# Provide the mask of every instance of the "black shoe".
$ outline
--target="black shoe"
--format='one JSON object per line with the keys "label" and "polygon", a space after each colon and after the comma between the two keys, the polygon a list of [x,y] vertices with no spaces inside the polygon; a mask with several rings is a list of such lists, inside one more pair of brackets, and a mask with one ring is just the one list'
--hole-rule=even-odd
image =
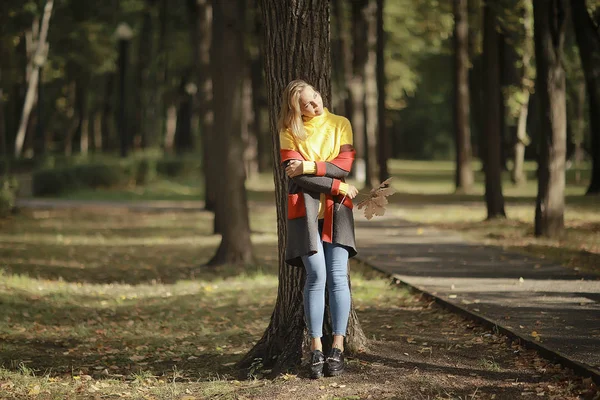
{"label": "black shoe", "polygon": [[330,353],[326,360],[326,372],[328,376],[337,376],[342,374],[345,368],[344,356],[341,349],[337,348],[332,348]]}
{"label": "black shoe", "polygon": [[311,352],[309,370],[310,368],[310,377],[313,379],[317,379],[323,377],[323,368],[325,360],[324,354],[319,350],[315,350]]}

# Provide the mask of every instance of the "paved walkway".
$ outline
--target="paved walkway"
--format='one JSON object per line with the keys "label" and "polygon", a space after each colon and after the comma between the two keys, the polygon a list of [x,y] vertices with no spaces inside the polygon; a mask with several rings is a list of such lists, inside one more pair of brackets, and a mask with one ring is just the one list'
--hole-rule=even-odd
{"label": "paved walkway", "polygon": [[459,236],[447,231],[440,231],[392,217],[376,217],[370,222],[361,217],[356,218],[359,258],[372,266],[433,297],[450,307],[498,329],[511,336],[521,338],[529,345],[573,368],[600,381],[600,276],[585,276],[565,267],[521,254],[509,253],[497,247],[485,246],[467,242]]}
{"label": "paved walkway", "polygon": [[[378,269],[425,293],[452,308],[499,330],[503,333],[522,339],[526,344],[539,350],[547,357],[553,357],[580,372],[592,376],[600,385],[600,276],[586,276],[568,268],[539,259],[504,251],[500,248],[469,243],[458,235],[408,222],[392,216],[376,217],[369,222],[356,212],[356,232],[360,259]],[[150,210],[201,210],[203,202],[136,202],[47,200],[41,199],[19,199],[18,206],[36,208],[71,207],[121,207]]]}

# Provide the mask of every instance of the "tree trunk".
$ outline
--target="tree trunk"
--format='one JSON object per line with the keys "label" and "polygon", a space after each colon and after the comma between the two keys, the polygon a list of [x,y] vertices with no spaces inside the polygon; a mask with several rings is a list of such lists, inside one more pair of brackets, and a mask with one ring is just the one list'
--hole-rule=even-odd
{"label": "tree trunk", "polygon": [[537,67],[536,90],[539,97],[540,113],[540,151],[538,165],[538,192],[536,204],[535,223],[535,236],[557,237],[561,235],[564,229],[564,206],[566,138],[566,112],[565,73],[562,65],[563,47],[568,4],[566,0],[534,0],[534,30],[536,63]]}
{"label": "tree trunk", "polygon": [[172,154],[174,151],[175,134],[177,126],[177,120],[178,110],[176,105],[172,104],[167,106],[166,114],[165,133],[164,143],[163,145],[164,149],[167,154]]}
{"label": "tree trunk", "polygon": [[[210,0],[187,0],[192,19],[192,44],[196,78],[198,89],[196,96],[197,106],[200,123],[200,131],[202,154],[202,162],[204,178],[205,210],[215,211],[216,193],[215,191],[219,183],[218,178],[218,172],[215,166],[216,161],[214,157],[215,153],[216,140],[213,140],[213,128],[212,85],[210,62],[210,55],[213,18],[213,10]],[[219,232],[215,228],[215,233]]]}
{"label": "tree trunk", "polygon": [[331,25],[337,32],[338,43],[336,44],[340,48],[334,53],[339,56],[339,64],[335,65],[338,70],[341,81],[338,96],[340,97],[340,106],[343,98],[343,106],[342,110],[337,110],[334,112],[345,115],[348,119],[352,120],[353,111],[352,107],[351,84],[353,76],[353,56],[351,38],[349,32],[350,32],[349,21],[347,21],[344,4],[348,4],[339,0],[332,0],[332,8],[333,15],[332,19],[335,23]]}
{"label": "tree trunk", "polygon": [[533,54],[533,43],[534,39],[533,30],[533,23],[532,6],[529,1],[523,1],[523,16],[525,39],[523,43],[522,58],[521,57],[522,65],[521,90],[523,100],[521,104],[517,123],[516,138],[514,146],[514,163],[511,178],[514,183],[518,185],[526,183],[527,178],[524,170],[525,148],[530,142],[527,132],[527,121],[529,106],[530,91],[533,89],[534,70],[531,59]]}
{"label": "tree trunk", "polygon": [[[8,175],[9,169],[9,159],[7,151],[7,142],[5,125],[4,112],[3,90],[0,85],[0,155],[3,160],[3,164],[0,168],[0,176],[4,176]],[[0,74],[0,82],[2,82],[1,77],[1,71]]]}
{"label": "tree trunk", "polygon": [[102,142],[104,151],[112,151],[117,150],[118,146],[114,129],[115,124],[114,119],[114,108],[112,99],[116,75],[115,73],[109,73],[105,75],[106,82],[105,91],[103,94],[102,103]]}
{"label": "tree trunk", "polygon": [[456,163],[455,184],[457,193],[471,193],[474,180],[473,171],[471,165],[471,150],[469,82],[468,80],[469,70],[468,36],[469,36],[467,0],[454,0],[454,16],[455,20],[454,29],[455,86],[454,117],[456,145]]}
{"label": "tree trunk", "polygon": [[388,178],[389,174],[387,166],[387,162],[389,157],[389,139],[387,131],[386,116],[386,100],[385,91],[386,81],[384,60],[385,40],[383,13],[385,0],[377,0],[377,78],[378,108],[377,114],[378,126],[378,137],[377,141],[378,149],[378,158],[379,182],[382,182]]}
{"label": "tree trunk", "polygon": [[[264,111],[266,108],[266,101],[264,93],[264,81],[262,73],[263,58],[260,49],[257,56],[251,62],[252,103],[253,113],[253,130],[257,138],[258,168],[258,172],[266,172],[270,170],[272,163],[270,144],[269,129],[263,116]],[[261,37],[260,27],[256,31],[257,37]]]}
{"label": "tree trunk", "polygon": [[190,83],[188,73],[184,73],[181,79],[179,90],[179,101],[177,113],[177,121],[174,141],[176,154],[181,155],[186,152],[191,151],[193,147],[192,132],[193,100],[192,94],[188,91],[188,86]]}
{"label": "tree trunk", "polygon": [[505,217],[504,200],[502,191],[501,172],[501,96],[499,64],[499,35],[496,28],[497,19],[492,7],[486,1],[484,8],[483,68],[484,80],[484,97],[486,106],[484,130],[482,140],[482,144],[484,148],[485,198],[487,209],[487,219]]}
{"label": "tree trunk", "polygon": [[585,0],[574,0],[571,2],[573,23],[581,61],[585,77],[589,108],[591,140],[590,152],[592,159],[592,174],[590,184],[587,190],[586,194],[590,195],[595,194],[600,194],[600,83],[600,28],[589,15],[586,6]]}
{"label": "tree trunk", "polygon": [[[241,134],[242,132],[243,154],[244,168],[247,179],[251,179],[258,174],[258,143],[257,132],[253,129],[254,113],[252,87],[252,78],[250,75],[250,68],[245,69],[242,96],[243,109],[244,121],[243,119]],[[246,60],[250,60],[249,55]]]}
{"label": "tree trunk", "polygon": [[88,155],[89,142],[88,129],[89,122],[87,94],[88,96],[88,83],[86,80],[85,83],[77,84],[77,89],[76,102],[78,111],[79,121],[76,138],[78,139],[79,145],[78,151],[83,155]]}
{"label": "tree trunk", "polygon": [[350,120],[353,126],[354,140],[354,147],[356,151],[356,157],[351,175],[356,180],[359,186],[366,184],[366,164],[365,159],[367,150],[365,141],[366,131],[365,108],[365,65],[367,61],[368,54],[367,39],[367,23],[365,19],[365,15],[363,11],[369,0],[354,0],[352,3],[353,54],[352,65],[352,78],[350,84],[350,91],[352,107],[352,112]]}
{"label": "tree trunk", "polygon": [[376,0],[369,0],[367,5],[363,10],[365,19],[367,26],[367,59],[365,65],[365,106],[366,128],[366,138],[365,136],[366,150],[365,157],[367,169],[366,170],[366,182],[368,187],[376,187],[380,184],[378,171],[377,148],[378,115],[377,70],[377,4]]}
{"label": "tree trunk", "polygon": [[[265,67],[272,137],[274,162],[273,168],[275,185],[279,250],[279,284],[277,301],[270,323],[263,336],[255,346],[239,363],[240,367],[247,368],[257,359],[261,360],[265,368],[270,369],[276,374],[298,365],[302,359],[303,345],[308,343],[304,318],[302,290],[305,278],[305,269],[290,266],[285,264],[287,181],[285,173],[279,164],[279,134],[277,128],[277,112],[280,106],[282,92],[289,81],[300,77],[313,84],[321,92],[325,105],[330,103],[329,11],[327,2],[319,0],[262,0],[259,2],[265,25],[263,46],[265,58]],[[349,321],[346,348],[350,353],[365,347],[367,341],[352,307]],[[311,26],[311,34],[305,36],[303,26]],[[331,331],[330,324],[326,322],[326,332]],[[329,321],[326,314],[325,321]]]}
{"label": "tree trunk", "polygon": [[153,1],[146,1],[142,13],[142,28],[138,48],[136,79],[137,81],[134,98],[135,106],[135,121],[133,129],[134,143],[138,143],[142,149],[147,147],[149,142],[148,137],[152,135],[148,129],[152,129],[152,125],[147,123],[147,118],[150,116],[148,110],[152,98],[151,93],[155,90],[150,81],[151,68],[153,61],[153,40],[154,36],[153,27],[153,18],[152,13]]}
{"label": "tree trunk", "polygon": [[53,0],[47,0],[44,8],[44,12],[42,20],[42,24],[38,41],[38,45],[35,54],[31,59],[30,64],[32,69],[28,82],[28,88],[23,108],[20,125],[17,134],[15,142],[15,157],[20,157],[23,149],[23,145],[24,141],[30,114],[34,104],[36,95],[36,91],[38,84],[40,66],[46,58],[48,48],[46,42],[53,5]]}
{"label": "tree trunk", "polygon": [[215,116],[215,132],[219,132],[217,157],[220,183],[218,187],[215,214],[222,221],[221,230],[222,238],[221,243],[214,257],[209,261],[208,265],[216,265],[228,263],[251,263],[253,259],[245,184],[245,174],[243,162],[243,153],[242,126],[245,122],[243,99],[245,74],[244,37],[244,22],[245,0],[225,2],[218,0],[213,0],[214,23],[213,28],[213,42],[211,56],[212,65],[214,110]]}

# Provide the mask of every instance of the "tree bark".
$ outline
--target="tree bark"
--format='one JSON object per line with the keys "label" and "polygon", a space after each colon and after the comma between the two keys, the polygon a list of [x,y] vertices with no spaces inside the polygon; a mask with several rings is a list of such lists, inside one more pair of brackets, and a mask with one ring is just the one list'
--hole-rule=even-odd
{"label": "tree bark", "polygon": [[352,113],[350,119],[353,127],[354,139],[354,147],[356,151],[356,157],[351,175],[356,180],[359,185],[366,183],[366,144],[365,140],[366,134],[365,103],[365,66],[368,56],[367,37],[367,23],[365,19],[365,15],[363,11],[369,0],[353,0],[352,3],[352,36],[353,40],[352,77],[350,83],[350,94],[352,106]]}
{"label": "tree bark", "polygon": [[53,0],[47,0],[44,8],[44,12],[42,20],[42,24],[38,41],[38,45],[34,56],[32,57],[30,65],[32,67],[28,82],[28,88],[23,108],[20,125],[16,136],[15,145],[15,157],[20,157],[23,149],[23,145],[24,141],[30,114],[35,100],[38,83],[40,69],[43,64],[46,57],[47,49],[46,41],[49,28],[49,23],[52,12],[53,4]]}
{"label": "tree bark", "polygon": [[219,182],[214,160],[216,142],[213,138],[213,129],[214,117],[212,103],[212,83],[210,61],[210,55],[213,18],[213,10],[210,0],[187,0],[192,20],[192,39],[193,57],[195,68],[196,82],[198,91],[196,95],[197,107],[200,123],[200,131],[202,154],[202,162],[204,178],[205,210],[215,211],[216,194],[215,190]]}
{"label": "tree bark", "polygon": [[386,100],[385,89],[386,83],[384,54],[385,46],[385,36],[383,14],[385,0],[377,0],[377,77],[378,109],[377,113],[378,127],[378,136],[377,141],[378,151],[377,153],[379,177],[379,182],[382,182],[388,178],[389,174],[387,166],[387,162],[389,158],[389,139],[387,131],[386,116]]}
{"label": "tree bark", "polygon": [[522,2],[523,6],[523,28],[525,33],[521,60],[522,64],[521,91],[523,99],[521,103],[519,114],[517,122],[516,138],[514,146],[514,163],[511,178],[514,183],[518,185],[525,183],[527,179],[524,169],[525,149],[530,141],[527,132],[527,121],[529,105],[530,92],[533,86],[534,70],[531,59],[533,54],[533,40],[534,42],[532,6],[530,2],[526,0]]}
{"label": "tree bark", "polygon": [[[275,184],[279,253],[279,284],[277,300],[270,323],[263,336],[250,352],[237,364],[243,368],[249,367],[256,359],[260,359],[266,369],[271,369],[274,374],[296,367],[301,361],[304,346],[308,343],[304,318],[302,290],[305,278],[305,269],[290,266],[285,263],[287,180],[285,172],[279,165],[279,134],[277,128],[277,115],[280,105],[282,91],[290,80],[299,78],[307,80],[321,92],[325,105],[329,105],[331,96],[330,77],[329,11],[327,2],[319,0],[261,0],[259,4],[265,25],[263,46],[265,58],[265,67],[268,96],[271,134],[274,163],[273,167]],[[353,352],[365,347],[367,341],[352,307],[346,340],[346,350]],[[305,36],[303,26],[311,26],[311,34]],[[331,332],[330,324],[326,322],[325,332]]]}
{"label": "tree bark", "polygon": [[366,135],[365,139],[366,147],[365,159],[366,163],[366,181],[368,188],[376,187],[380,184],[378,171],[377,148],[377,140],[379,124],[378,121],[377,64],[377,4],[376,0],[369,0],[363,11],[367,27],[367,59],[365,65],[365,106],[366,128]]}
{"label": "tree bark", "polygon": [[534,30],[536,63],[537,67],[536,90],[539,97],[540,113],[540,151],[538,165],[538,191],[535,216],[535,236],[557,237],[561,235],[564,229],[564,206],[566,138],[566,112],[565,73],[562,66],[563,48],[568,5],[566,0],[534,0]]}
{"label": "tree bark", "polygon": [[586,194],[590,195],[595,194],[600,194],[600,82],[600,28],[589,15],[586,6],[585,0],[574,0],[571,2],[573,23],[580,56],[585,78],[589,109],[591,141],[590,153],[592,160],[592,171],[591,180],[588,188]]}
{"label": "tree bark", "polygon": [[245,74],[244,37],[244,24],[245,0],[229,1],[213,0],[214,23],[213,28],[213,42],[211,54],[213,83],[213,92],[215,119],[215,130],[220,136],[218,141],[217,154],[220,184],[217,190],[215,217],[222,221],[221,229],[222,239],[216,253],[208,264],[212,266],[228,263],[239,264],[251,263],[253,259],[247,200],[245,186],[245,174],[243,162],[243,142],[241,134],[242,126],[245,122],[243,100]]}
{"label": "tree bark", "polygon": [[[252,78],[250,75],[250,68],[245,68],[242,96],[243,110],[244,120],[242,124],[243,156],[245,174],[248,179],[254,178],[258,173],[258,143],[257,132],[253,129],[254,113],[252,89]],[[249,53],[247,59],[249,64],[250,59]]]}
{"label": "tree bark", "polygon": [[177,113],[177,121],[174,141],[176,154],[181,155],[192,150],[193,149],[192,130],[193,102],[192,94],[188,91],[189,77],[189,73],[184,73],[181,79],[179,90],[179,101]]}
{"label": "tree bark", "polygon": [[154,2],[153,0],[147,0],[142,11],[142,29],[138,46],[137,68],[136,77],[137,82],[135,90],[137,92],[134,97],[135,105],[135,112],[134,143],[138,143],[142,149],[146,148],[153,140],[153,132],[155,124],[154,105],[154,98],[155,86],[152,81],[151,74],[153,70],[152,66],[154,57],[153,48],[153,41],[154,35],[152,10]]}
{"label": "tree bark", "polygon": [[331,26],[337,31],[338,45],[339,47],[335,54],[339,56],[339,63],[336,67],[339,71],[339,76],[343,83],[340,83],[339,93],[336,93],[340,99],[340,104],[343,97],[343,110],[336,110],[336,113],[340,113],[344,115],[352,121],[353,110],[352,107],[351,84],[353,76],[353,56],[349,22],[345,16],[345,5],[347,2],[340,0],[332,0],[332,8],[333,15],[332,19],[335,23]]}
{"label": "tree bark", "polygon": [[469,65],[468,40],[469,34],[467,0],[454,0],[454,16],[455,20],[454,31],[455,86],[454,116],[456,147],[456,160],[455,183],[457,193],[470,193],[472,189],[474,178],[471,162],[472,151],[471,147],[469,82],[468,78],[469,72]]}
{"label": "tree bark", "polygon": [[483,70],[484,78],[484,97],[486,106],[484,130],[482,140],[482,144],[484,148],[485,198],[487,209],[487,219],[501,218],[506,216],[504,208],[504,199],[502,191],[501,172],[501,94],[499,64],[499,35],[496,28],[497,18],[492,8],[487,0],[484,6]]}

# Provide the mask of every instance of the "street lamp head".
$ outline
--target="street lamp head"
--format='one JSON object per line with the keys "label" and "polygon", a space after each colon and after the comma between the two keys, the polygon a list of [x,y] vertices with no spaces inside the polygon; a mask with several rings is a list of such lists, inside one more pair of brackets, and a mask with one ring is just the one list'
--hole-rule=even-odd
{"label": "street lamp head", "polygon": [[114,35],[118,40],[129,40],[133,37],[134,33],[133,31],[130,27],[126,22],[123,22],[118,25]]}

